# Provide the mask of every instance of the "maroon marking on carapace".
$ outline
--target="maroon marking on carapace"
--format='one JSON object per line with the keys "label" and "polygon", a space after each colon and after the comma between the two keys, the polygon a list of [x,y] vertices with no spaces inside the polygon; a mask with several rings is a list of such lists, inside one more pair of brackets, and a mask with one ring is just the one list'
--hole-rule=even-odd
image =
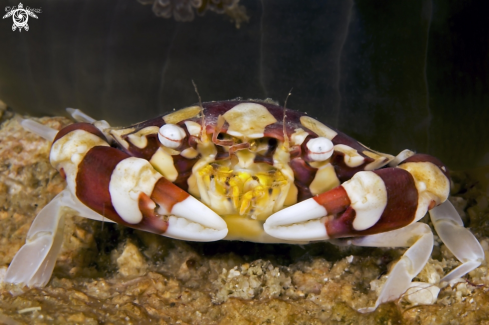
{"label": "maroon marking on carapace", "polygon": [[265,153],[263,154],[256,154],[255,158],[254,159],[254,163],[265,163],[269,165],[273,165],[273,156],[275,152],[278,145],[278,143],[277,139],[273,138],[269,138],[268,141],[268,147]]}
{"label": "maroon marking on carapace", "polygon": [[173,183],[184,191],[188,191],[188,179],[192,174],[192,169],[196,162],[200,159],[200,155],[193,159],[188,159],[180,155],[172,156],[174,165],[178,173],[178,177]]}
{"label": "maroon marking on carapace", "polygon": [[81,122],[79,123],[75,123],[67,126],[60,130],[55,137],[53,141],[53,144],[58,140],[67,134],[73,131],[78,130],[82,130],[88,132],[97,136],[101,138],[102,140],[107,141],[106,137],[105,136],[100,130],[90,123]]}
{"label": "maroon marking on carapace", "polygon": [[299,202],[312,197],[312,194],[309,188],[310,185],[314,179],[318,169],[310,166],[301,158],[295,158],[290,161],[289,165],[292,169],[294,173],[294,183],[298,190],[298,200]]}
{"label": "maroon marking on carapace", "polygon": [[174,205],[186,199],[190,195],[163,177],[156,182],[155,186],[151,195],[151,199],[159,205],[165,208],[170,213]]}
{"label": "maroon marking on carapace", "polygon": [[144,218],[137,224],[131,224],[124,221],[118,214],[112,204],[109,189],[110,180],[114,169],[121,160],[131,157],[129,155],[117,149],[103,146],[96,146],[89,150],[78,167],[78,172],[76,178],[76,195],[81,202],[101,215],[115,222],[129,227],[159,234],[162,233],[163,226],[160,221]]}
{"label": "maroon marking on carapace", "polygon": [[348,208],[351,203],[347,193],[341,185],[335,188],[321,194],[317,195],[313,197],[316,202],[321,205],[326,209],[328,215],[335,215],[344,212]]}
{"label": "maroon marking on carapace", "polygon": [[364,157],[365,161],[360,165],[356,167],[350,167],[345,163],[344,159],[345,155],[342,152],[334,151],[331,159],[331,163],[333,166],[336,174],[340,182],[342,183],[352,178],[357,172],[364,171],[365,166],[369,163],[373,161],[373,159],[368,157],[366,158]]}
{"label": "maroon marking on carapace", "polygon": [[387,192],[387,204],[378,222],[374,225],[366,230],[358,231],[353,228],[353,222],[356,216],[354,209],[350,207],[340,215],[335,215],[333,219],[326,221],[326,227],[328,235],[332,238],[336,238],[368,235],[380,233],[401,228],[413,222],[418,204],[418,193],[412,175],[407,171],[397,168],[387,168],[385,169],[377,170],[373,172],[380,176],[384,182]]}
{"label": "maroon marking on carapace", "polygon": [[[437,158],[427,154],[416,154],[401,162],[399,165],[410,162],[429,162],[433,164],[439,168],[450,181],[449,171],[447,167],[438,159]],[[444,171],[442,167],[444,167]]]}
{"label": "maroon marking on carapace", "polygon": [[127,149],[121,145],[118,146],[119,149],[124,151],[128,154],[133,157],[141,158],[149,161],[160,146],[160,142],[159,142],[157,134],[152,134],[146,135],[147,141],[147,145],[143,148],[139,148],[132,144],[128,138],[129,133],[128,135],[123,135],[123,139],[126,140],[130,147]]}

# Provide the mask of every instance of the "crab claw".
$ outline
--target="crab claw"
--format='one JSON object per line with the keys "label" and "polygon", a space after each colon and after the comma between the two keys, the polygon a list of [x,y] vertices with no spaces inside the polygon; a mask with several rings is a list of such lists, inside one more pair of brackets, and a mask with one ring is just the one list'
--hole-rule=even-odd
{"label": "crab claw", "polygon": [[326,216],[340,211],[344,211],[350,203],[347,193],[342,186],[338,187],[322,194],[306,200],[279,211],[269,217],[264,224],[265,231],[270,235],[277,238],[293,241],[303,241],[324,240],[329,238],[325,224],[327,220]]}
{"label": "crab claw", "polygon": [[265,230],[270,236],[292,241],[319,240],[375,234],[403,227],[413,222],[417,214],[418,202],[418,193],[412,176],[407,171],[396,168],[389,168],[381,170],[358,172],[348,181],[333,189],[280,211],[269,217],[264,225]]}
{"label": "crab claw", "polygon": [[227,226],[224,220],[218,215],[204,204],[199,201],[164,178],[160,178],[154,188],[151,198],[159,207],[155,210],[158,214],[165,215],[170,215],[168,218],[168,227],[163,235],[169,237],[179,239],[195,241],[214,241],[222,239],[228,234]]}
{"label": "crab claw", "polygon": [[89,150],[79,165],[76,180],[76,195],[79,200],[91,209],[115,222],[134,228],[173,238],[192,241],[212,241],[219,240],[225,237],[227,233],[227,227],[225,221],[212,210],[163,177],[146,160],[129,156],[116,149],[108,147],[96,146]]}

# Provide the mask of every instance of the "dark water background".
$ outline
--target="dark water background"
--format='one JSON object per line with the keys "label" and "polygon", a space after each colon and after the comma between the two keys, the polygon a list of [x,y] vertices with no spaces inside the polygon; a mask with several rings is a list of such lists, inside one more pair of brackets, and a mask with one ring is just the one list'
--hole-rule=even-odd
{"label": "dark water background", "polygon": [[[483,1],[414,0],[410,1],[371,0],[349,1],[240,0],[250,20],[238,29],[228,16],[209,12],[187,23],[156,17],[149,6],[144,6],[135,0],[104,1],[96,0],[28,0],[23,5],[42,9],[38,19],[29,18],[30,31],[12,32],[12,18],[0,20],[0,98],[16,111],[38,116],[64,114],[64,107],[75,107],[115,125],[128,125],[198,101],[190,80],[195,80],[204,101],[236,98],[273,98],[282,104],[289,90],[294,87],[287,107],[306,112],[333,127],[338,128],[374,149],[395,154],[406,148],[437,155],[455,170],[489,165],[489,30],[487,19],[489,12]],[[18,1],[0,0],[0,8],[18,5]]]}

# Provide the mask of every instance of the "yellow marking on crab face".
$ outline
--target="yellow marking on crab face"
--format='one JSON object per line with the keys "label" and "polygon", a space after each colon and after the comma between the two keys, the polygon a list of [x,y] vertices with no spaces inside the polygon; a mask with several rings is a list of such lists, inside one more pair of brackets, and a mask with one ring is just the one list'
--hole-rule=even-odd
{"label": "yellow marking on crab face", "polygon": [[176,124],[184,120],[192,118],[198,115],[201,111],[201,107],[199,106],[192,106],[190,107],[184,108],[169,114],[163,116],[163,120],[168,124]]}
{"label": "yellow marking on crab face", "polygon": [[256,220],[254,220],[238,215],[227,215],[223,217],[223,218],[227,225],[228,229],[228,236],[224,239],[243,240],[252,240],[254,239],[259,240],[263,233],[262,223]]}
{"label": "yellow marking on crab face", "polygon": [[200,199],[200,192],[198,188],[197,179],[196,175],[192,173],[188,179],[187,181],[188,187],[188,192],[193,196],[199,199]]}
{"label": "yellow marking on crab face", "polygon": [[283,204],[285,206],[290,206],[297,203],[298,194],[298,190],[295,184],[291,183]]}
{"label": "yellow marking on crab face", "polygon": [[167,179],[172,182],[176,180],[178,176],[178,172],[174,165],[172,156],[170,152],[166,148],[160,147],[153,155],[150,161],[149,161],[152,166]]}
{"label": "yellow marking on crab face", "polygon": [[340,185],[340,181],[338,179],[333,166],[329,163],[324,163],[316,168],[319,168],[316,174],[314,179],[311,183],[309,187],[312,194],[315,195],[325,192],[336,187]]}
{"label": "yellow marking on crab face", "polygon": [[239,166],[242,168],[249,168],[254,162],[255,157],[256,155],[252,152],[248,150],[240,150],[235,153],[237,157],[239,162]]}
{"label": "yellow marking on crab face", "polygon": [[262,105],[255,103],[243,103],[235,106],[226,112],[223,116],[229,126],[227,133],[233,136],[246,138],[247,139],[253,139],[263,137],[264,133],[265,127],[278,121],[272,115],[267,108]]}
{"label": "yellow marking on crab face", "polygon": [[301,124],[308,129],[312,131],[318,135],[329,139],[330,140],[332,140],[337,134],[337,132],[328,127],[322,123],[308,116],[302,116],[300,119]]}

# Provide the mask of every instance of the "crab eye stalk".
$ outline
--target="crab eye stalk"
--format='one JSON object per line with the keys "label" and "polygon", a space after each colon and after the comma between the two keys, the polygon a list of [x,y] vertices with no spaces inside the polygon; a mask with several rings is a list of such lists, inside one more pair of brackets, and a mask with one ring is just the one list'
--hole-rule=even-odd
{"label": "crab eye stalk", "polygon": [[306,145],[308,152],[309,159],[313,161],[324,161],[331,157],[333,153],[334,146],[332,142],[328,139],[324,137],[318,137],[309,140]]}
{"label": "crab eye stalk", "polygon": [[175,149],[179,147],[182,143],[183,139],[185,139],[186,135],[185,131],[177,125],[173,124],[164,124],[159,130],[158,134],[158,138],[161,144],[168,148]]}

